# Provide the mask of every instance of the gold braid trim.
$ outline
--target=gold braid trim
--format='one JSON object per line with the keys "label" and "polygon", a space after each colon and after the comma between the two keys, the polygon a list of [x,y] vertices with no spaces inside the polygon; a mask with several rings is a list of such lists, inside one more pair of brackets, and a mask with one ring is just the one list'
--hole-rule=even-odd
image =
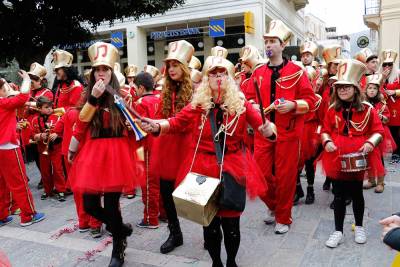
{"label": "gold braid trim", "polygon": [[349,121],[353,128],[357,131],[363,131],[368,124],[372,108],[373,107],[369,106],[368,109],[367,113],[364,118],[361,122],[355,122],[351,120]]}
{"label": "gold braid trim", "polygon": [[322,102],[322,98],[319,94],[315,94],[315,96],[316,96],[318,100],[316,102],[314,106],[314,109],[310,110],[310,112],[314,112],[319,109],[320,105]]}
{"label": "gold braid trim", "polygon": [[[276,83],[280,88],[285,89],[291,89],[300,79],[303,73],[303,70],[299,70],[299,71],[293,74],[283,77],[280,78],[276,80]],[[296,79],[292,84],[287,87],[282,86],[281,83],[286,81],[293,80],[291,79]]]}

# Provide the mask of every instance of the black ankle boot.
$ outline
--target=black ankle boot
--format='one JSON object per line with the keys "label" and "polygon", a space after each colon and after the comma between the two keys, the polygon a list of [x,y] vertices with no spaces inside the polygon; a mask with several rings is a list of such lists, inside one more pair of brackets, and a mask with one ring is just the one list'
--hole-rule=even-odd
{"label": "black ankle boot", "polygon": [[182,245],[183,243],[183,238],[182,233],[180,227],[179,220],[178,222],[172,223],[168,225],[170,232],[168,239],[162,244],[160,248],[160,253],[165,254],[172,251],[177,247]]}
{"label": "black ankle boot", "polygon": [[308,186],[307,189],[307,193],[306,197],[305,204],[313,204],[315,200],[315,196],[313,186]]}
{"label": "black ankle boot", "polygon": [[114,237],[113,242],[112,257],[110,263],[109,262],[109,267],[119,267],[123,266],[124,262],[125,252],[126,246],[127,248],[127,243],[126,238],[120,239],[115,239]]}
{"label": "black ankle boot", "polygon": [[296,205],[297,205],[300,199],[304,197],[304,192],[302,188],[301,183],[298,183],[296,186],[296,191],[293,202],[295,206]]}
{"label": "black ankle boot", "polygon": [[236,260],[231,261],[233,260],[227,260],[226,267],[238,267],[238,266],[235,261]]}
{"label": "black ankle boot", "polygon": [[323,189],[324,191],[328,191],[330,190],[331,182],[330,178],[326,177],[326,179],[323,185]]}

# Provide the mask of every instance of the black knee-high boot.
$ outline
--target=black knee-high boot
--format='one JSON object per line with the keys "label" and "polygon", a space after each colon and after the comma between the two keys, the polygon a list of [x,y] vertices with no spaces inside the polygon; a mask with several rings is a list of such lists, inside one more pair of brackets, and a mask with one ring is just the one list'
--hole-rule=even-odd
{"label": "black knee-high boot", "polygon": [[222,218],[222,227],[224,235],[224,242],[226,250],[227,256],[227,260],[226,267],[237,267],[236,260],[236,256],[239,249],[240,243],[240,217],[235,217],[233,218]]}
{"label": "black knee-high boot", "polygon": [[203,233],[205,241],[206,247],[208,251],[213,262],[212,267],[223,267],[223,266],[220,255],[221,253],[221,248],[222,234],[220,226],[221,226],[221,220],[219,217],[215,217],[211,223],[208,227],[203,227]]}

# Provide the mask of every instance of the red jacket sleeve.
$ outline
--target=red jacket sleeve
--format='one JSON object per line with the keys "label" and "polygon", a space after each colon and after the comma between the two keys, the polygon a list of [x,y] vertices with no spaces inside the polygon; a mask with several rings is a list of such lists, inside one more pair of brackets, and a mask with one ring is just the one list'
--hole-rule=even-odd
{"label": "red jacket sleeve", "polygon": [[260,111],[255,109],[252,105],[252,104],[247,101],[245,102],[246,114],[246,120],[256,132],[257,128],[262,125],[262,120],[261,116]]}
{"label": "red jacket sleeve", "polygon": [[84,86],[80,85],[73,90],[72,91],[70,96],[69,101],[71,107],[76,107],[78,103],[81,98],[82,90],[83,92],[83,87]]}
{"label": "red jacket sleeve", "polygon": [[26,102],[27,102],[29,98],[29,94],[19,94],[17,95],[12,97],[0,99],[0,105],[2,108],[11,110],[19,108],[19,107],[23,107]]}
{"label": "red jacket sleeve", "polygon": [[169,118],[168,121],[170,126],[169,133],[185,132],[190,124],[192,124],[195,120],[196,122],[196,116],[200,115],[203,111],[199,108],[195,108],[195,110],[190,103],[187,105],[179,112],[173,118]]}
{"label": "red jacket sleeve", "polygon": [[53,132],[57,134],[58,136],[62,136],[63,134],[64,127],[65,121],[65,117],[66,119],[67,114],[66,114],[60,118],[56,124],[53,130]]}

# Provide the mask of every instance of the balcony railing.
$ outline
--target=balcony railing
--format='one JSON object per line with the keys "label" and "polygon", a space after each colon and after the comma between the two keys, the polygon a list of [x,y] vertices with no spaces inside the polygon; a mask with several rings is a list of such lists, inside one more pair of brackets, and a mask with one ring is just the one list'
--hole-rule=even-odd
{"label": "balcony railing", "polygon": [[364,14],[367,15],[375,15],[379,14],[380,8],[380,0],[364,0],[365,4],[365,10]]}

